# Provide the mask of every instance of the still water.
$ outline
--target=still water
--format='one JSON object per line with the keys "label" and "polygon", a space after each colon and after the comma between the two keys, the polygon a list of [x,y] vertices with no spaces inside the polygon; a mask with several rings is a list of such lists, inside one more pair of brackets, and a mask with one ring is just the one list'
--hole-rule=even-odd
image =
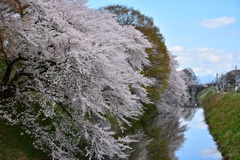
{"label": "still water", "polygon": [[217,150],[217,146],[208,130],[208,126],[205,122],[204,117],[204,110],[201,108],[197,108],[195,109],[194,110],[195,114],[193,114],[193,117],[189,119],[183,118],[180,119],[180,124],[182,125],[186,125],[187,129],[184,133],[185,140],[180,149],[176,151],[175,156],[180,160],[221,160],[222,158],[221,153]]}

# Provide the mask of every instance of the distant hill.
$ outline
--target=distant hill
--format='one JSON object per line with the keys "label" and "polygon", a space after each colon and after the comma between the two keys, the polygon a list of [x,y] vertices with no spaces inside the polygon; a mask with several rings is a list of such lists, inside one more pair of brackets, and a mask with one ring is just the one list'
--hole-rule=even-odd
{"label": "distant hill", "polygon": [[216,80],[214,79],[217,78],[212,75],[207,75],[205,76],[197,76],[200,81],[201,84],[208,83]]}

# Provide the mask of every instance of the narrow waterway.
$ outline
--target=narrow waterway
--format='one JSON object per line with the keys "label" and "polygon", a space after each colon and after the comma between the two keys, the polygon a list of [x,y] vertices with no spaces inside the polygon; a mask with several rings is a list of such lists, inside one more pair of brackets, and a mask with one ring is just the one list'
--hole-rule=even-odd
{"label": "narrow waterway", "polygon": [[185,140],[180,149],[176,151],[176,157],[180,160],[221,160],[222,158],[221,153],[217,150],[217,146],[213,139],[213,138],[209,132],[208,126],[205,122],[204,117],[204,110],[201,108],[196,108],[194,109],[193,109],[195,114],[194,114],[192,118],[182,118],[180,119],[180,123],[182,126],[185,125],[187,126],[187,130],[184,133]]}

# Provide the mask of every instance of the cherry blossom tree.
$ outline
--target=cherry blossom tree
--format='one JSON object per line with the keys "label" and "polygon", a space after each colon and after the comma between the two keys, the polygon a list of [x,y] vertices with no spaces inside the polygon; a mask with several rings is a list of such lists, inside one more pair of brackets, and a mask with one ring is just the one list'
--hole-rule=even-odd
{"label": "cherry blossom tree", "polygon": [[90,158],[103,159],[104,156],[126,158],[125,150],[130,148],[128,144],[133,141],[128,137],[114,137],[111,123],[107,117],[111,116],[116,119],[120,128],[124,129],[124,124],[131,125],[129,119],[136,119],[142,112],[142,102],[149,103],[144,86],[152,85],[152,81],[139,73],[148,65],[147,55],[144,48],[151,46],[142,34],[130,26],[120,26],[110,14],[87,8],[84,0],[65,1],[61,0],[21,0],[19,4],[25,8],[19,12],[12,11],[13,5],[0,2],[0,8],[9,7],[8,11],[0,13],[7,18],[1,20],[0,27],[4,29],[2,36],[0,52],[3,65],[2,70],[0,92],[0,117],[6,119],[12,124],[20,124],[25,129],[26,133],[31,134],[35,139],[34,146],[46,152],[51,154],[52,159],[75,159],[80,156],[86,156]]}
{"label": "cherry blossom tree", "polygon": [[147,88],[149,98],[155,103],[156,102],[160,100],[161,98],[162,93],[164,92],[168,85],[168,79],[170,71],[169,63],[170,63],[169,55],[166,47],[165,42],[164,36],[160,33],[160,29],[155,25],[153,19],[143,14],[139,11],[125,6],[117,5],[111,5],[100,9],[102,10],[106,10],[116,15],[117,21],[118,19],[119,24],[124,25],[132,25],[138,30],[143,33],[152,44],[151,48],[147,48],[146,51],[147,52],[149,57],[150,65],[144,68],[144,74],[148,77],[154,78],[155,79],[154,83],[155,84],[150,87]]}
{"label": "cherry blossom tree", "polygon": [[169,112],[171,113],[178,112],[178,108],[185,105],[186,102],[188,101],[189,95],[187,91],[187,87],[185,79],[186,75],[181,71],[177,71],[178,62],[176,61],[175,56],[171,55],[171,53],[169,53],[170,61],[170,65],[171,71],[169,77],[168,83],[169,83],[167,88],[165,92],[163,93],[162,98],[158,105],[157,106],[159,110],[159,112]]}

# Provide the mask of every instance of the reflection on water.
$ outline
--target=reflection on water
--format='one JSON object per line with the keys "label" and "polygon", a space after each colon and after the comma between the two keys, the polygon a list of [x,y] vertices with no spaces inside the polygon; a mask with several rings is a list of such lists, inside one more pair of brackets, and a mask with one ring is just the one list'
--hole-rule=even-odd
{"label": "reflection on water", "polygon": [[217,147],[212,137],[209,132],[207,124],[204,121],[204,112],[202,108],[190,107],[176,109],[174,113],[166,113],[161,112],[157,114],[154,118],[148,121],[142,122],[141,121],[142,129],[137,131],[138,142],[133,144],[131,152],[128,160],[221,160],[221,153],[217,149]]}
{"label": "reflection on water", "polygon": [[161,127],[162,135],[166,141],[168,146],[169,156],[172,159],[177,159],[175,156],[175,151],[179,149],[184,141],[184,134],[182,134],[186,131],[186,127],[183,125],[181,126],[179,122],[179,117],[174,114],[159,114],[154,120],[154,121],[153,125]]}
{"label": "reflection on water", "polygon": [[182,126],[183,125],[187,125],[188,130],[184,133],[186,139],[182,147],[176,152],[176,156],[177,156],[179,160],[188,160],[186,159],[193,160],[221,160],[222,158],[221,154],[217,149],[217,147],[210,133],[209,132],[208,127],[204,120],[204,110],[201,108],[197,108],[199,109],[194,109],[195,113],[192,119],[187,119],[181,118],[180,122]]}
{"label": "reflection on water", "polygon": [[[144,133],[137,143],[133,146],[133,151],[129,158],[131,160],[177,160],[177,157],[175,156],[175,152],[180,148],[184,141],[184,133],[186,130],[186,126],[180,124],[179,121],[179,115],[177,114],[182,114],[183,111],[178,112],[180,113],[172,114],[159,114],[147,124],[148,125],[144,127]],[[186,110],[184,111],[185,115],[184,115],[187,119],[191,114],[191,110]]]}

